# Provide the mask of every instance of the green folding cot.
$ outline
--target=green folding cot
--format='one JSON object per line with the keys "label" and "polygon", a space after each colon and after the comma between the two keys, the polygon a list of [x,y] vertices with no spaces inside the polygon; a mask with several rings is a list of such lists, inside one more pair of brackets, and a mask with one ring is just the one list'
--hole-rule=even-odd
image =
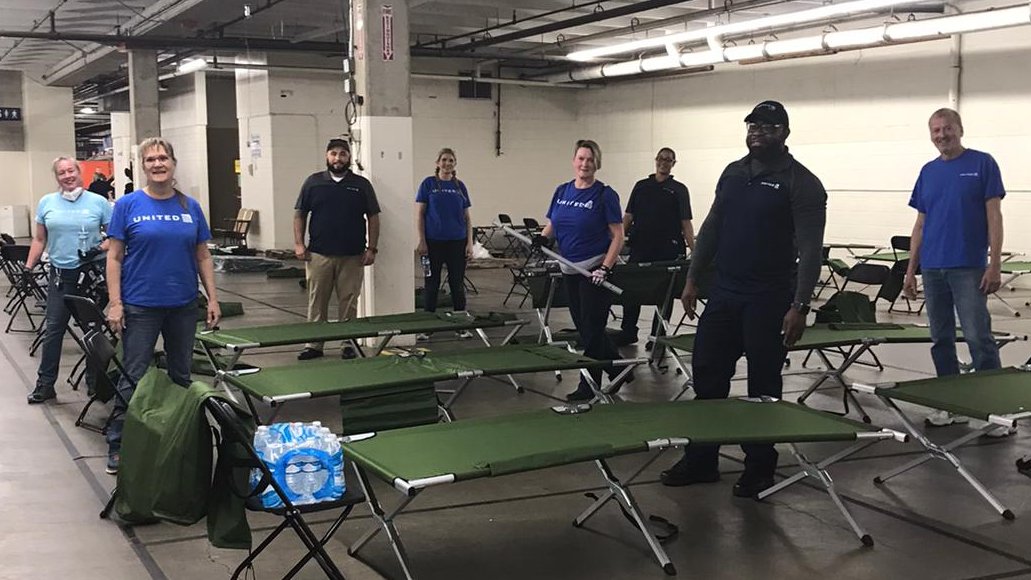
{"label": "green folding cot", "polygon": [[[1007,299],[1003,298],[1001,292],[1005,289],[1016,290],[1012,285],[1019,277],[1031,273],[1031,262],[1023,261],[1004,261],[1001,265],[1001,273],[1007,276],[1002,281],[998,291],[989,296],[995,299],[1002,303],[1010,312],[1014,317],[1020,317],[1021,313],[1017,308],[1013,307]],[[1025,306],[1031,306],[1031,302],[1025,302]]]}
{"label": "green folding cot", "polygon": [[[392,338],[399,335],[467,330],[476,332],[486,345],[490,347],[490,342],[484,333],[485,329],[506,327],[511,329],[501,344],[507,343],[526,322],[510,314],[496,313],[481,314],[451,311],[432,313],[426,311],[365,317],[342,321],[309,322],[238,328],[228,330],[198,331],[196,338],[210,354],[214,349],[223,349],[231,352],[233,364],[247,349],[303,344],[309,342],[325,342],[339,340],[351,342],[361,353],[365,354],[356,341],[367,338],[380,338],[371,353],[372,357],[378,355],[389,343]],[[213,361],[220,368],[232,368],[220,365]]]}
{"label": "green folding cot", "polygon": [[[814,463],[798,450],[797,443],[839,441],[854,442],[848,449],[835,455],[836,461],[880,439],[906,440],[904,433],[871,427],[858,422],[771,399],[758,400],[734,399],[674,402],[567,406],[497,417],[479,418],[343,437],[343,450],[357,475],[377,524],[349,547],[352,556],[380,531],[385,531],[405,577],[412,578],[411,568],[394,520],[418,493],[429,487],[475,479],[500,476],[584,462],[595,462],[611,494],[638,528],[661,566],[669,574],[675,574],[675,568],[657,539],[649,532],[639,506],[625,483],[618,481],[606,461],[615,456],[693,444],[788,443],[804,471],[794,481],[810,475],[822,485],[864,545],[872,545],[872,539],[858,524],[842,502],[826,470],[829,461]],[[385,513],[370,482],[370,476],[386,481],[405,496],[397,507]],[[578,528],[609,498],[605,497],[574,520]]]}
{"label": "green folding cot", "polygon": [[[852,384],[851,390],[876,395],[898,418],[912,437],[924,447],[926,454],[875,478],[874,483],[881,484],[932,459],[939,459],[951,464],[964,479],[1004,518],[1012,520],[1015,516],[978,480],[964,467],[952,450],[1000,426],[1011,428],[1020,420],[1031,417],[1031,366],[1015,367],[950,376],[876,385]],[[943,411],[986,422],[981,426],[943,446],[930,441],[898,405],[900,401]]]}
{"label": "green folding cot", "polygon": [[[814,325],[806,329],[801,339],[794,345],[788,348],[789,352],[813,350],[825,365],[824,369],[809,371],[818,375],[796,402],[802,404],[828,380],[835,379],[842,387],[846,414],[850,403],[859,411],[863,420],[869,422],[869,416],[847,388],[848,382],[843,374],[861,357],[875,347],[882,344],[910,344],[931,342],[929,326],[916,324],[871,323],[831,323]],[[695,334],[686,334],[670,337],[663,337],[659,341],[672,350],[674,362],[686,378],[685,384],[674,400],[681,398],[691,386],[692,380],[689,366],[682,356],[693,353]],[[997,332],[995,338],[1001,346],[1023,337]],[[837,349],[842,358],[837,365],[828,356],[835,353],[832,349]],[[957,329],[957,341],[963,341],[962,332]]]}
{"label": "green folding cot", "polygon": [[629,369],[647,359],[631,359],[623,361],[603,361],[577,354],[559,346],[547,345],[506,345],[487,348],[469,349],[447,353],[412,353],[347,360],[328,359],[248,371],[220,371],[217,379],[242,391],[254,415],[258,416],[251,400],[258,399],[275,408],[289,401],[337,395],[344,399],[343,409],[347,407],[346,401],[363,401],[376,396],[393,398],[383,399],[399,404],[407,398],[424,400],[427,395],[436,400],[433,383],[448,380],[462,380],[462,384],[438,405],[446,420],[452,419],[450,408],[472,380],[478,378],[547,371],[578,370],[589,380],[598,397],[607,401],[610,397],[591,381],[586,371],[600,369],[612,364],[623,367],[608,389],[626,380]]}

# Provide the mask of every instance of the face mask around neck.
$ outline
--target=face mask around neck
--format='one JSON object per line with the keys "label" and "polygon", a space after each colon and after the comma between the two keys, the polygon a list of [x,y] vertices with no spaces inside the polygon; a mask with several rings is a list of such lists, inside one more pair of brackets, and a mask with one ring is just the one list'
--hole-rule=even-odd
{"label": "face mask around neck", "polygon": [[78,187],[70,192],[61,190],[61,196],[65,199],[72,202],[76,201],[80,197],[83,192],[83,187]]}

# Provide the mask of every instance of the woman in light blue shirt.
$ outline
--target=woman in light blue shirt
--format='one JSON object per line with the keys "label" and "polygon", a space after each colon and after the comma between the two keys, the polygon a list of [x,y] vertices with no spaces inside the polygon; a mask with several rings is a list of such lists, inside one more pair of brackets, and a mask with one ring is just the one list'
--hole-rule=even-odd
{"label": "woman in light blue shirt", "polygon": [[[57,192],[45,195],[39,202],[35,219],[36,225],[26,264],[32,270],[39,262],[44,250],[48,252],[50,264],[44,332],[38,376],[35,388],[28,396],[28,404],[37,404],[56,397],[55,385],[59,369],[63,337],[71,316],[64,303],[64,295],[77,294],[80,273],[84,264],[80,260],[80,251],[84,252],[101,244],[102,230],[110,222],[111,208],[104,197],[83,189],[81,170],[77,161],[67,157],[58,157],[52,165],[59,188]],[[92,373],[86,372],[87,383],[92,386]]]}

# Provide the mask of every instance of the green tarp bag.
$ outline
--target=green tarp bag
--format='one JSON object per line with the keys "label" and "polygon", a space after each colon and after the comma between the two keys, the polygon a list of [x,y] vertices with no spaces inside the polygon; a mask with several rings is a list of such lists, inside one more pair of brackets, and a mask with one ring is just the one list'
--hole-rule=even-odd
{"label": "green tarp bag", "polygon": [[[204,401],[210,397],[223,397],[208,384],[194,381],[188,388],[175,384],[164,371],[152,366],[140,381],[131,399],[125,421],[118,476],[115,508],[120,518],[132,524],[160,520],[189,526],[208,515],[209,539],[218,547],[245,548],[250,546],[250,532],[246,522],[243,499],[226,491],[230,487],[226,477],[239,478],[241,474],[220,464],[220,478],[212,479],[215,434],[204,411]],[[249,421],[249,429],[253,432],[253,421]],[[227,451],[226,461],[233,459]]]}
{"label": "green tarp bag", "polygon": [[868,296],[862,293],[849,291],[841,291],[836,293],[822,306],[816,312],[816,323],[876,323],[876,311],[873,303]]}

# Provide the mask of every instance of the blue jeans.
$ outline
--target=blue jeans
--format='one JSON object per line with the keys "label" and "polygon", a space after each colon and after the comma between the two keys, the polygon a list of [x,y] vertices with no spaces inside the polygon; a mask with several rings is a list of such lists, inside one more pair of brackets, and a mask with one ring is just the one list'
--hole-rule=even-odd
{"label": "blue jeans", "polygon": [[[36,392],[48,392],[53,391],[58,376],[63,344],[63,339],[70,320],[70,313],[64,303],[64,296],[78,294],[79,269],[54,269],[50,271],[45,314],[45,328],[37,379],[35,388]],[[87,383],[91,388],[93,384],[93,372],[86,372]]]}
{"label": "blue jeans", "polygon": [[[168,373],[173,381],[185,387],[189,386],[193,347],[198,318],[197,301],[192,301],[185,306],[174,308],[153,308],[124,304],[124,327],[122,332],[123,364],[128,376],[120,379],[117,387],[125,401],[129,401],[138,383],[152,364],[158,336],[162,336],[167,360]],[[118,452],[120,448],[126,408],[119,397],[114,398],[115,413],[106,435],[110,452]]]}
{"label": "blue jeans", "polygon": [[956,348],[956,314],[959,319],[964,338],[968,345],[974,368],[978,370],[998,369],[1001,365],[997,344],[991,334],[991,318],[987,308],[987,297],[979,288],[985,268],[955,268],[951,269],[924,269],[922,273],[924,291],[932,341],[931,355],[938,376],[959,375],[959,367]]}

